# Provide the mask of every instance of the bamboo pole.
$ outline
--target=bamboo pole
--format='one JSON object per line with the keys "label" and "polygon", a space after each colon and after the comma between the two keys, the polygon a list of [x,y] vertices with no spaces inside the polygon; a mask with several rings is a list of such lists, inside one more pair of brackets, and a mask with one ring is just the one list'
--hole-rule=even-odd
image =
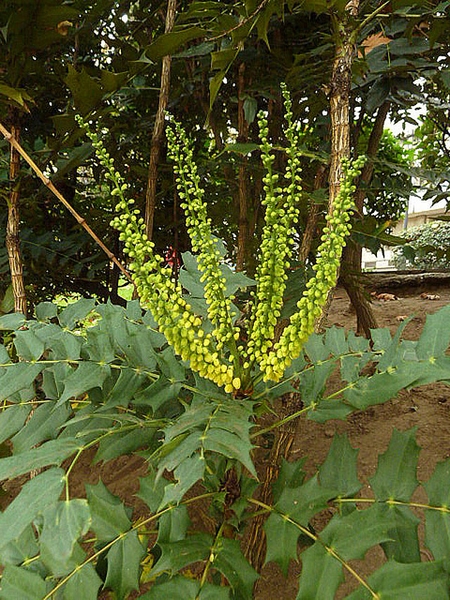
{"label": "bamboo pole", "polygon": [[113,263],[117,266],[126,278],[132,282],[131,276],[123,265],[100,239],[90,227],[85,220],[71,205],[66,199],[57,189],[50,179],[46,177],[41,170],[20,144],[8,130],[7,130],[0,121],[0,131],[4,137],[10,144],[23,158],[45,185],[58,199],[99,246]]}

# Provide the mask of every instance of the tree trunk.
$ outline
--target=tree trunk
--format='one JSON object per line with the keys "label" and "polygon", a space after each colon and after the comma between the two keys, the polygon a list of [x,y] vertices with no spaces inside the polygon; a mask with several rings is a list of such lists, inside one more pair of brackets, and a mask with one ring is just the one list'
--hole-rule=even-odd
{"label": "tree trunk", "polygon": [[[248,189],[247,158],[242,155],[239,160],[238,175],[238,204],[239,208],[238,231],[236,265],[236,271],[245,271],[248,255],[249,229],[248,208]],[[245,118],[244,108],[245,76],[245,63],[241,63],[238,70],[238,135],[237,142],[244,143],[248,141],[248,124]]]}
{"label": "tree trunk", "polygon": [[[361,281],[362,247],[349,240],[344,252],[341,280],[344,287],[356,312],[357,324],[357,333],[370,337],[370,330],[377,327],[377,322],[372,310],[370,301],[364,291]],[[374,166],[373,162],[378,150],[390,104],[386,101],[379,109],[370,135],[366,152],[368,159],[361,173],[358,188],[355,194],[355,204],[357,212],[361,215],[363,214],[364,201],[366,197],[365,189],[372,179]]]}
{"label": "tree trunk", "polygon": [[[344,16],[332,15],[333,32],[335,44],[335,53],[330,81],[329,92],[331,132],[331,153],[329,177],[329,192],[328,213],[332,212],[335,200],[339,192],[342,175],[342,160],[350,158],[350,102],[353,58],[355,54],[355,44],[353,38],[353,32],[350,25],[350,18],[358,16],[359,0],[352,0],[347,3]],[[331,304],[333,291],[331,290],[321,315],[317,321],[315,327],[316,332],[321,331]]]}
{"label": "tree trunk", "polygon": [[[164,131],[164,119],[169,97],[171,62],[171,56],[167,55],[162,58],[162,65],[159,100],[152,137],[148,173],[148,180],[146,194],[145,217],[146,232],[149,239],[153,238],[154,220],[156,206],[157,176],[161,145]],[[175,21],[177,0],[168,0],[165,25],[165,33],[171,32]]]}
{"label": "tree trunk", "polygon": [[[312,201],[309,208],[308,215],[299,253],[299,261],[304,264],[305,264],[311,249],[312,242],[317,228],[319,213],[319,205]],[[325,184],[325,178],[326,170],[325,166],[321,164],[319,166],[314,179],[314,191],[321,189]]]}
{"label": "tree trunk", "polygon": [[[17,180],[20,168],[20,159],[19,154],[13,146],[10,146],[11,150],[10,157],[10,166],[9,173],[11,184],[11,188],[8,201],[8,215],[6,229],[6,246],[9,262],[14,300],[14,310],[27,316],[27,302],[23,276],[23,269],[20,246],[20,237],[19,233],[20,227],[19,196],[19,184]],[[11,127],[11,134],[14,139],[19,140],[20,128],[13,124]]]}
{"label": "tree trunk", "polygon": [[[276,429],[274,442],[268,460],[264,461],[263,472],[260,477],[262,484],[258,492],[257,499],[266,504],[272,504],[272,484],[277,480],[282,458],[287,459],[295,437],[296,427],[296,420],[291,420]],[[260,514],[252,519],[244,538],[244,554],[256,571],[260,572],[265,562],[266,550],[266,540],[263,526],[269,515],[265,514]],[[281,420],[302,408],[300,394],[296,392],[291,392],[281,397],[280,401],[281,405],[277,408],[276,420]]]}

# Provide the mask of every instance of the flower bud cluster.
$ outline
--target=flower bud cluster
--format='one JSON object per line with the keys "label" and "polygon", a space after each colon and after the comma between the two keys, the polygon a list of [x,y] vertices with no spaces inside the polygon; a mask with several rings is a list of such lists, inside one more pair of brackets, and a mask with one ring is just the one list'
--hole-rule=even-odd
{"label": "flower bud cluster", "polygon": [[350,166],[348,162],[343,162],[343,178],[331,211],[327,216],[327,224],[324,230],[318,250],[318,258],[313,268],[315,275],[307,282],[306,289],[297,305],[298,310],[291,318],[289,324],[284,330],[278,342],[274,344],[273,350],[264,356],[260,362],[260,368],[264,375],[264,379],[278,381],[282,376],[285,370],[300,353],[304,345],[313,331],[315,322],[320,315],[323,307],[326,303],[329,291],[336,285],[341,257],[345,243],[350,231],[350,215],[354,208],[353,197],[355,189],[354,180],[359,174],[366,158],[360,157]]}
{"label": "flower bud cluster", "polygon": [[301,168],[298,150],[300,144],[301,134],[293,122],[290,97],[284,85],[283,92],[285,103],[285,116],[287,124],[285,134],[289,144],[286,150],[288,160],[284,180],[280,186],[279,175],[273,172],[274,155],[272,146],[268,139],[268,122],[263,112],[258,113],[262,160],[266,173],[263,179],[265,196],[262,203],[265,207],[265,224],[262,235],[259,264],[255,275],[258,285],[252,313],[247,351],[247,359],[249,363],[262,361],[272,347],[275,334],[275,328],[281,313],[289,263],[289,257],[293,240],[294,227],[298,219],[301,189],[301,181],[300,174]]}
{"label": "flower bud cluster", "polygon": [[204,295],[208,308],[208,317],[214,326],[213,335],[216,340],[218,350],[228,346],[237,361],[235,341],[239,335],[239,330],[232,325],[232,318],[231,299],[226,297],[226,281],[220,268],[221,256],[211,229],[211,221],[207,215],[207,208],[204,199],[204,191],[200,185],[200,179],[193,156],[192,144],[180,124],[172,120],[166,132],[168,143],[168,154],[173,161],[178,193],[182,201],[181,206],[185,212],[187,229],[190,237],[193,251],[197,253],[198,266],[202,274],[201,280],[204,285]]}
{"label": "flower bud cluster", "polygon": [[111,182],[111,194],[119,199],[116,208],[118,214],[110,224],[120,232],[119,238],[124,244],[124,251],[132,260],[129,266],[133,274],[133,279],[143,305],[149,308],[168,342],[182,359],[190,362],[190,366],[203,377],[211,380],[229,392],[239,388],[241,384],[239,377],[236,377],[232,364],[224,360],[212,335],[204,332],[201,318],[195,314],[182,295],[181,285],[171,278],[171,269],[162,267],[163,258],[154,252],[154,244],[146,237],[144,220],[139,215],[140,211],[131,208],[135,201],[124,198],[129,187],[114,167],[114,162],[96,134],[92,132],[82,118],[78,117],[78,124],[86,130],[101,163],[106,169],[105,177]]}

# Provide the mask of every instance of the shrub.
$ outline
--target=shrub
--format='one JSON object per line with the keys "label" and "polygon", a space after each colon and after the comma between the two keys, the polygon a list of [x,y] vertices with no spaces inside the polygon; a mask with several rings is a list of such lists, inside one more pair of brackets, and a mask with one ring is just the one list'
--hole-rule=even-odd
{"label": "shrub", "polygon": [[[389,400],[404,387],[449,380],[450,306],[429,317],[418,343],[401,339],[402,329],[392,338],[388,330],[375,330],[371,342],[333,327],[323,335],[310,334],[314,317],[334,282],[348,223],[355,168],[346,169],[337,205],[328,218],[315,273],[277,342],[275,332],[283,302],[290,232],[298,184],[296,131],[290,120],[287,100],[290,163],[283,185],[271,171],[272,153],[261,114],[262,148],[266,169],[266,224],[250,313],[240,300],[240,288],[254,288],[255,282],[221,264],[220,243],[212,235],[195,169],[187,143],[171,146],[197,258],[187,252],[179,284],[173,282],[143,234],[142,221],[123,197],[127,189],[96,137],[94,143],[108,171],[121,213],[116,221],[133,262],[134,277],[148,312],[135,300],[124,308],[83,299],[60,310],[50,302],[36,306],[36,319],[26,320],[19,314],[0,316],[3,343],[0,347],[0,440],[11,453],[0,458],[0,479],[11,479],[36,471],[0,516],[1,599],[6,600],[94,599],[105,589],[121,600],[137,589],[145,600],[251,599],[260,564],[241,544],[255,522],[251,543],[267,540],[256,558],[277,563],[286,575],[290,560],[303,559],[297,598],[333,599],[346,572],[360,587],[347,598],[448,598],[450,532],[449,512],[450,462],[443,463],[423,486],[429,501],[419,504],[411,500],[420,484],[415,477],[419,450],[412,432],[395,433],[370,482],[372,494],[363,497],[357,471],[357,453],[343,436],[335,436],[326,460],[311,478],[306,477],[301,460],[265,465],[271,477],[258,479],[253,450],[265,434],[275,433],[272,458],[279,453],[277,433],[292,420],[303,417],[323,423]],[[84,452],[94,447],[96,462],[138,453],[148,464],[137,494],[147,508],[139,517],[101,482],[85,486],[86,498],[73,493],[73,472]],[[383,548],[387,562],[367,578],[353,562],[377,544]],[[424,513],[425,543],[435,559],[422,563],[414,508]],[[191,523],[192,510],[207,503],[210,527]],[[296,409],[277,414],[277,397],[297,399]],[[342,386],[329,394],[326,380],[339,368]],[[322,513],[327,525],[318,532],[311,525],[311,520]],[[262,425],[260,416],[273,414],[273,423]],[[187,148],[187,154],[177,155],[174,147]],[[183,136],[182,129],[175,125],[173,136]]]}
{"label": "shrub", "polygon": [[450,266],[450,223],[442,221],[432,221],[432,222],[408,229],[400,235],[408,240],[405,244],[394,249],[394,264],[397,269],[448,269]]}

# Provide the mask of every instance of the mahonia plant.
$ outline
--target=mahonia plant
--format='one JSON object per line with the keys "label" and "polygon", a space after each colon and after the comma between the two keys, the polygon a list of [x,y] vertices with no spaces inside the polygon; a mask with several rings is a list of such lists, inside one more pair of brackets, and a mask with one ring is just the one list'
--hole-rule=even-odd
{"label": "mahonia plant", "polygon": [[208,317],[212,329],[197,315],[184,297],[180,283],[172,278],[172,270],[163,266],[163,258],[155,252],[155,245],[146,235],[144,222],[132,199],[127,199],[128,185],[114,167],[113,160],[99,138],[79,116],[76,121],[85,129],[112,186],[112,194],[118,197],[117,214],[110,224],[120,232],[120,240],[124,242],[124,250],[131,260],[129,267],[141,301],[151,312],[170,345],[201,376],[223,386],[226,392],[247,392],[252,389],[254,379],[261,377],[265,380],[279,381],[285,370],[300,353],[325,305],[329,291],[336,285],[342,251],[350,230],[350,215],[353,208],[354,180],[359,174],[365,158],[343,163],[340,189],[327,220],[318,250],[314,276],[308,281],[305,292],[297,304],[298,308],[276,342],[275,331],[281,312],[295,229],[301,196],[300,157],[299,150],[302,132],[293,118],[291,100],[287,88],[283,85],[286,125],[284,131],[288,144],[286,151],[288,159],[283,181],[272,169],[276,154],[269,140],[267,116],[261,111],[258,115],[262,160],[266,173],[263,180],[265,215],[258,268],[255,276],[257,287],[250,304],[246,347],[240,343],[240,329],[234,324],[233,297],[226,296],[226,283],[221,268],[221,255],[217,240],[213,234],[198,170],[193,155],[193,144],[180,124],[172,118],[168,119],[167,135],[169,156],[173,161],[177,188],[186,217],[186,224],[202,277]]}

